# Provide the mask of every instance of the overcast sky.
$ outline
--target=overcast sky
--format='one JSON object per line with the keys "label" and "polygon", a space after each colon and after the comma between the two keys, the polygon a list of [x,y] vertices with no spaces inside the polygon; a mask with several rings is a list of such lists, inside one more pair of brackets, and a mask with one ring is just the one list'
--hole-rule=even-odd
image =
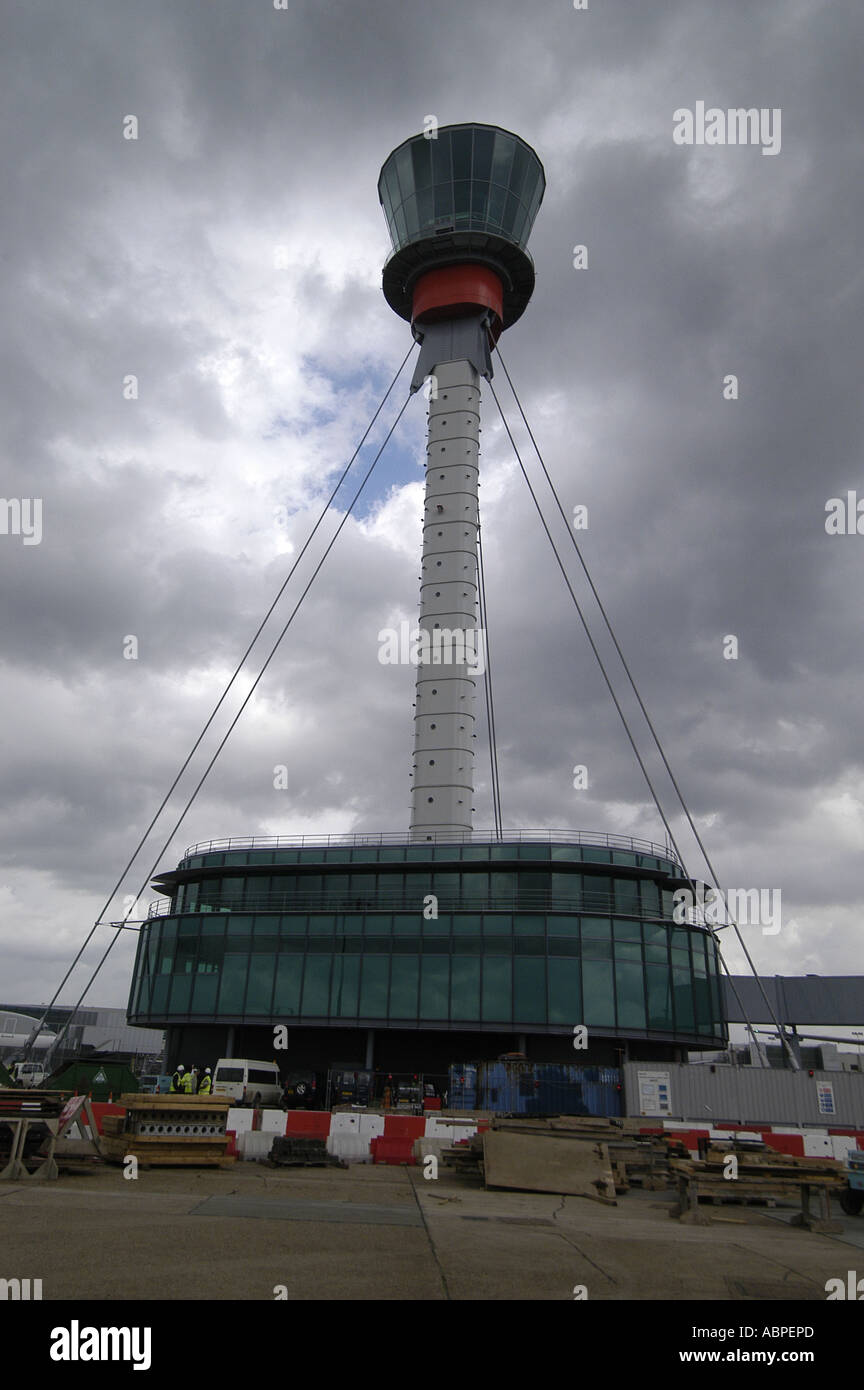
{"label": "overcast sky", "polygon": [[[827,500],[864,487],[862,468],[862,28],[861,0],[617,0],[518,4],[511,0],[372,0],[372,4],[210,0],[4,0],[0,54],[2,161],[0,660],[0,958],[4,1001],[49,999],[214,704],[410,344],[410,329],[386,307],[379,282],[389,243],[376,189],[381,162],[427,118],[500,124],[527,139],[546,166],[547,190],[530,243],[538,274],[533,303],[500,345],[567,514],[588,506],[583,552],[723,885],[782,891],[782,931],[747,933],[756,964],[767,974],[863,972],[858,889],[864,833],[863,537],[826,533]],[[160,865],[171,868],[188,843],[231,835],[407,829],[414,669],[379,664],[378,630],[417,615],[426,402],[414,396],[359,510],[348,522],[261,685]],[[505,825],[611,831],[663,840],[663,829],[541,530],[487,385],[483,385],[481,497]],[[674,113],[697,106],[780,110],[780,147],[676,144]],[[126,1004],[134,940],[127,932],[88,997],[96,1004]],[[186,798],[176,796],[122,892],[139,892]],[[486,738],[480,720],[475,825],[492,825]],[[322,541],[302,563],[268,630],[274,640],[322,552]],[[704,874],[665,777],[656,780],[692,872]],[[526,437],[499,365],[494,383],[520,444]],[[407,393],[407,368],[372,438],[378,444]],[[16,535],[14,499],[41,501],[41,537],[23,515]],[[572,788],[575,764],[588,766],[588,790]],[[252,677],[216,723],[220,737]],[[87,973],[79,970],[62,999],[76,999]],[[738,376],[738,400],[723,399],[727,375]],[[587,246],[587,269],[573,268],[575,245]],[[738,659],[724,659],[725,637],[738,637]],[[288,767],[288,789],[274,788],[276,765]]]}

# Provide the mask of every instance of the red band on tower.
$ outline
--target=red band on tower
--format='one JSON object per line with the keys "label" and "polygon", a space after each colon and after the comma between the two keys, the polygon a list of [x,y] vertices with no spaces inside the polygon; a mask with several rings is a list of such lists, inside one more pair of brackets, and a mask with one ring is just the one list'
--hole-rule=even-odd
{"label": "red band on tower", "polygon": [[503,287],[500,277],[485,265],[468,263],[429,271],[419,278],[413,290],[412,321],[431,322],[464,316],[485,308],[491,309],[496,317],[495,336],[500,332],[503,319]]}

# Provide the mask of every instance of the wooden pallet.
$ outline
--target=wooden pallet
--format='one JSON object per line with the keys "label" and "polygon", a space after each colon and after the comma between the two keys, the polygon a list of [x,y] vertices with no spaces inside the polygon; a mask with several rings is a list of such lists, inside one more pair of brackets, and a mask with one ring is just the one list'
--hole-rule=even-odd
{"label": "wooden pallet", "polygon": [[[839,1233],[843,1227],[830,1219],[830,1192],[844,1188],[844,1176],[834,1160],[800,1157],[767,1151],[754,1153],[739,1152],[735,1155],[738,1161],[738,1175],[733,1180],[725,1176],[726,1150],[710,1148],[704,1160],[677,1158],[670,1159],[670,1173],[678,1187],[679,1203],[669,1214],[692,1224],[710,1224],[711,1215],[699,1206],[700,1198],[710,1198],[713,1204],[719,1201],[745,1203],[749,1200],[800,1200],[802,1210],[794,1219],[794,1224],[826,1233]],[[818,1218],[811,1215],[810,1202],[813,1196],[819,1200],[823,1215]]]}

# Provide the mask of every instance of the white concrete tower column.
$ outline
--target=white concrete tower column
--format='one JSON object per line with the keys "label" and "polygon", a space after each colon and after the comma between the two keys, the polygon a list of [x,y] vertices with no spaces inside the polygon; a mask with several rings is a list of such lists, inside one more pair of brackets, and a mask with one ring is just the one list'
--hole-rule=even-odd
{"label": "white concrete tower column", "polygon": [[420,603],[421,659],[417,669],[411,838],[419,841],[471,834],[472,826],[476,679],[484,671],[485,648],[477,628],[478,570],[478,536],[479,374],[468,360],[437,363],[434,367],[429,401],[425,506]]}

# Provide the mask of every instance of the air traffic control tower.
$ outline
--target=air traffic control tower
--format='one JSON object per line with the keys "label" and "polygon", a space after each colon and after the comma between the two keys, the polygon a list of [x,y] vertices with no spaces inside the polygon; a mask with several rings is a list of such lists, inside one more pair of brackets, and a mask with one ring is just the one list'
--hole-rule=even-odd
{"label": "air traffic control tower", "polygon": [[[672,892],[688,881],[672,850],[627,835],[553,830],[474,831],[472,818],[478,598],[478,465],[481,382],[492,375],[491,352],[500,334],[522,317],[534,289],[534,267],[526,245],[546,184],[537,154],[515,134],[484,124],[458,124],[407,139],[385,160],[377,186],[393,243],[382,277],[386,302],[410,324],[420,349],[411,389],[425,388],[429,406],[420,621],[431,658],[417,667],[411,830],[396,833],[216,840],[195,845],[153,885],[162,896],[141,931],[129,1005],[129,1022],[168,1029],[167,1061],[273,1056],[273,1025],[289,1026],[285,1068],[325,1068],[345,1060],[400,1072],[444,1072],[450,1063],[487,1060],[516,1049],[534,1060],[613,1066],[624,1059],[685,1060],[687,1049],[723,1046],[725,1036],[716,947],[708,930],[672,921]],[[436,634],[450,633],[449,661],[435,660]],[[574,1053],[572,1031],[587,1025],[589,1049]],[[438,915],[423,909],[432,894]]]}
{"label": "air traffic control tower", "polygon": [[[483,638],[478,633],[478,469],[481,379],[492,376],[491,352],[501,332],[521,316],[534,290],[534,268],[526,244],[546,186],[543,168],[535,152],[517,136],[490,126],[461,124],[407,140],[391,154],[381,170],[378,188],[394,248],[383,272],[383,292],[392,309],[409,321],[420,348],[411,390],[426,383],[429,403],[425,506],[419,627],[430,636],[419,666],[416,692],[411,839],[431,841],[472,831],[475,679]],[[437,635],[458,633],[445,647]]]}

